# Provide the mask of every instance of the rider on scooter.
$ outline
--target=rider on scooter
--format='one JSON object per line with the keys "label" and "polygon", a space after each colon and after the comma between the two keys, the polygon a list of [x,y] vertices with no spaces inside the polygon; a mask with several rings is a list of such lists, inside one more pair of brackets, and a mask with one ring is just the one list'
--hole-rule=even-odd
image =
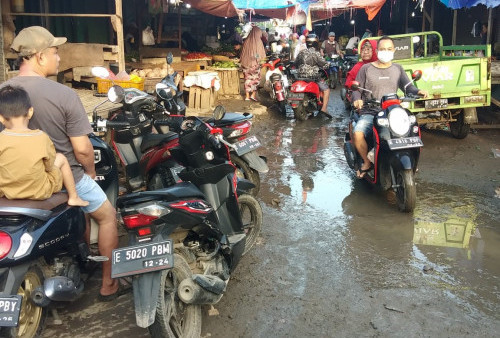
{"label": "rider on scooter", "polygon": [[[327,69],[329,65],[316,49],[313,46],[300,52],[297,57],[295,62],[298,68],[298,72],[300,77],[307,78],[316,78],[320,69]],[[320,111],[328,117],[331,118],[333,117],[328,113],[328,105],[330,90],[324,78],[320,78],[316,81],[323,94],[323,103],[322,107]]]}
{"label": "rider on scooter", "polygon": [[377,50],[378,60],[367,64],[363,65],[357,75],[356,80],[364,91],[353,91],[353,104],[355,108],[359,110],[360,116],[354,129],[354,144],[359,154],[363,160],[363,164],[357,174],[357,178],[363,178],[365,174],[371,170],[373,165],[367,157],[368,151],[368,147],[365,137],[368,137],[372,131],[374,115],[379,111],[368,108],[363,109],[363,99],[368,99],[373,98],[380,101],[383,95],[396,92],[399,87],[404,93],[418,94],[427,97],[428,93],[415,87],[410,81],[403,68],[398,64],[392,63],[395,49],[393,40],[389,36],[384,36],[378,41]]}

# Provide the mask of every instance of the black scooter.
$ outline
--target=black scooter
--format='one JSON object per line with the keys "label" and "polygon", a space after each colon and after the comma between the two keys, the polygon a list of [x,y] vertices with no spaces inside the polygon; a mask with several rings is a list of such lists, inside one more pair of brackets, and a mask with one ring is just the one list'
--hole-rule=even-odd
{"label": "black scooter", "polygon": [[[34,337],[40,335],[51,302],[71,301],[77,299],[85,288],[81,272],[86,273],[85,266],[88,261],[105,261],[108,257],[92,256],[84,238],[86,224],[84,215],[80,208],[67,206],[67,193],[56,193],[51,198],[41,201],[0,199],[0,281],[0,337]],[[113,153],[108,145],[93,134],[89,137],[94,148],[97,181],[106,193],[110,201],[114,204],[118,193],[118,180],[117,167]]]}
{"label": "black scooter", "polygon": [[[134,275],[133,284],[137,325],[147,327],[153,337],[199,337],[201,330],[201,305],[209,305],[217,303],[223,295],[232,272],[245,252],[255,243],[262,223],[262,211],[258,202],[250,195],[244,193],[253,185],[236,179],[235,168],[229,161],[229,150],[220,142],[222,130],[212,127],[196,117],[188,117],[182,123],[178,147],[170,150],[172,155],[187,168],[179,174],[183,182],[164,189],[134,193],[119,198],[117,204],[125,227],[129,234],[129,247],[116,250],[113,254],[112,276],[116,277]],[[244,207],[249,209],[249,218],[244,222],[241,216]]]}
{"label": "black scooter", "polygon": [[[402,107],[400,102],[413,100],[417,98],[408,96],[400,99],[397,94],[389,94],[383,96],[380,102],[373,100],[364,103],[369,107],[381,109],[374,117],[373,128],[373,137],[366,140],[369,150],[368,157],[373,164],[373,169],[364,174],[364,179],[370,183],[380,185],[384,190],[391,189],[395,191],[398,208],[404,212],[412,212],[416,203],[416,187],[414,179],[416,173],[420,153],[420,149],[423,145],[420,130],[416,118],[409,110]],[[363,162],[354,145],[353,136],[354,125],[359,117],[356,110],[352,110],[348,131],[345,136],[344,153],[349,167],[355,171],[360,170]],[[421,79],[422,71],[415,71],[412,75],[412,82]],[[356,81],[351,86],[352,90],[367,90],[360,87]]]}

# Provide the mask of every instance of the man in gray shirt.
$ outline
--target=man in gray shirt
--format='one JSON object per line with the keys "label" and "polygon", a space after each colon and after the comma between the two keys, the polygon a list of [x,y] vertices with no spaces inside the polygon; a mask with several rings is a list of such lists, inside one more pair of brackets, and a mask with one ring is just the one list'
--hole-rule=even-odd
{"label": "man in gray shirt", "polygon": [[47,79],[48,76],[57,75],[60,58],[58,54],[58,46],[66,42],[66,38],[55,37],[45,28],[38,26],[33,26],[22,29],[12,43],[11,48],[17,53],[20,66],[19,76],[13,78],[1,85],[13,85],[21,87],[28,92],[34,108],[34,113],[29,125],[30,128],[39,129],[47,133],[53,142],[57,152],[63,153],[67,158],[72,170],[79,196],[91,204],[81,209],[99,224],[98,243],[100,254],[108,257],[110,260],[103,262],[103,276],[99,299],[103,301],[108,301],[117,297],[120,291],[118,281],[111,279],[111,256],[112,250],[118,247],[118,234],[116,222],[116,211],[101,188],[94,180],[96,173],[94,163],[94,151],[88,135],[92,130],[85,110],[75,91],[57,82]]}
{"label": "man in gray shirt", "polygon": [[[364,65],[360,69],[356,77],[360,87],[367,90],[353,92],[353,104],[355,108],[359,110],[360,117],[354,129],[354,144],[363,161],[363,165],[357,174],[357,178],[363,178],[366,173],[371,170],[372,164],[367,157],[368,149],[366,138],[370,136],[372,131],[374,115],[380,110],[371,110],[363,107],[363,99],[373,98],[379,101],[385,94],[396,93],[398,88],[405,91],[405,87],[410,81],[401,65],[392,63],[394,55],[394,42],[390,37],[384,36],[378,41],[377,48],[377,52],[378,60]],[[427,92],[416,87],[411,84],[406,87],[406,93],[417,94],[427,97]]]}

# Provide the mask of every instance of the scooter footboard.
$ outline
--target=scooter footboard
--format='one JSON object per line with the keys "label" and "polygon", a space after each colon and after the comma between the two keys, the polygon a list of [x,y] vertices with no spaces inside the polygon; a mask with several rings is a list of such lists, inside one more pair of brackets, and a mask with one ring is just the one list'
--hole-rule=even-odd
{"label": "scooter footboard", "polygon": [[263,158],[259,156],[258,155],[256,151],[251,151],[247,153],[246,153],[241,156],[249,165],[251,168],[261,173],[266,173],[270,170]]}
{"label": "scooter footboard", "polygon": [[162,271],[157,271],[134,276],[133,281],[133,289],[136,319],[137,324],[139,327],[146,328],[152,325],[155,319],[157,303],[159,295],[159,287],[161,280]]}

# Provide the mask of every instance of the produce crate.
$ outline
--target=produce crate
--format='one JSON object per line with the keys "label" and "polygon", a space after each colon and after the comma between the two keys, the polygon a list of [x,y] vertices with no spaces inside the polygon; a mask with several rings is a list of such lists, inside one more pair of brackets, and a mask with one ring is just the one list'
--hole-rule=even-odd
{"label": "produce crate", "polygon": [[192,86],[187,90],[189,90],[188,99],[188,108],[192,108],[198,110],[207,110],[215,106],[217,99],[217,92],[213,87],[208,89],[203,88],[198,86]]}
{"label": "produce crate", "polygon": [[110,88],[114,85],[118,85],[122,87],[123,88],[136,88],[140,90],[144,90],[144,79],[141,80],[141,82],[123,81],[117,81],[119,80],[112,81],[107,79],[97,78],[97,92],[100,93],[107,93],[109,89]]}

